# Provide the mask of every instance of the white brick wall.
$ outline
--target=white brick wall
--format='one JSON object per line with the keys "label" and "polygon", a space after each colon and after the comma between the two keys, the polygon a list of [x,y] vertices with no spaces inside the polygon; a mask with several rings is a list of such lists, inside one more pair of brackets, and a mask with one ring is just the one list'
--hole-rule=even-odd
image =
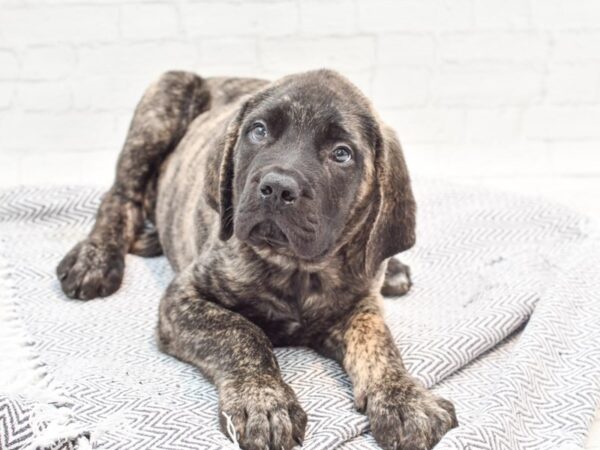
{"label": "white brick wall", "polygon": [[483,177],[525,175],[547,176],[600,175],[600,0],[591,0],[61,0],[0,0],[0,185],[36,182],[108,182],[134,107],[145,86],[165,69],[189,69],[206,75],[223,74],[275,77],[291,72],[326,66],[338,69],[355,81],[374,101],[384,117],[398,129],[413,171],[430,175]]}

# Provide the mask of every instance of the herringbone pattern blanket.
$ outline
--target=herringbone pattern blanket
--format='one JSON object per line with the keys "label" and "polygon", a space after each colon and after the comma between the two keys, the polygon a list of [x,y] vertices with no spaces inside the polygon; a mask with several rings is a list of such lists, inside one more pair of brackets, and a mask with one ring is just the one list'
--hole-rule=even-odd
{"label": "herringbone pattern blanket", "polygon": [[[411,373],[456,404],[460,424],[439,443],[438,449],[568,449],[581,447],[600,398],[600,238],[586,219],[562,207],[516,196],[420,181],[415,187],[419,209],[417,246],[401,258],[412,267],[414,287],[407,297],[385,300],[387,319]],[[62,294],[53,272],[62,255],[90,229],[101,191],[91,187],[16,188],[0,194],[0,449],[42,448],[155,449],[211,449],[234,448],[218,430],[216,392],[196,369],[157,351],[154,335],[158,301],[172,274],[165,259],[128,256],[124,286],[110,298],[85,302],[69,300]],[[304,449],[377,449],[364,416],[354,411],[350,381],[337,364],[303,348],[276,349],[285,380],[293,387],[310,418]]]}

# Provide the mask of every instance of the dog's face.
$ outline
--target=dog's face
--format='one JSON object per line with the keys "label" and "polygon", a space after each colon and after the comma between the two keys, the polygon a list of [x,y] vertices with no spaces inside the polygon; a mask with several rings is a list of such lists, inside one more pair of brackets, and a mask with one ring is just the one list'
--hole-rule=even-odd
{"label": "dog's face", "polygon": [[[231,126],[221,169],[221,198],[222,238],[228,238],[233,231],[237,238],[261,250],[310,262],[318,262],[330,255],[348,235],[350,228],[371,215],[372,226],[378,220],[382,209],[383,183],[387,172],[379,167],[383,162],[385,138],[368,102],[357,89],[341,76],[329,71],[318,71],[287,77],[261,91],[246,102]],[[405,175],[398,183],[409,184]],[[399,168],[405,173],[404,160]]]}
{"label": "dog's face", "polygon": [[235,152],[234,195],[234,231],[237,238],[252,245],[310,261],[322,259],[332,250],[351,213],[366,170],[373,168],[373,146],[364,131],[374,125],[367,111],[360,111],[364,117],[359,119],[355,105],[350,104],[345,97],[324,86],[315,84],[312,80],[302,79],[284,83],[255,104],[246,114],[241,124]]}

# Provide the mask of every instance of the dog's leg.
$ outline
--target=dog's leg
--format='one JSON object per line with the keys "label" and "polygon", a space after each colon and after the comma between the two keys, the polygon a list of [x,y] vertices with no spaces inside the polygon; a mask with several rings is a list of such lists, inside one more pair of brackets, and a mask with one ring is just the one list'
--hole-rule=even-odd
{"label": "dog's leg", "polygon": [[75,246],[63,259],[57,267],[57,274],[64,292],[70,297],[84,300],[107,296],[115,292],[120,286],[124,270],[124,259],[142,228],[144,220],[144,197],[148,184],[158,171],[163,160],[174,148],[184,135],[190,122],[208,106],[209,94],[203,87],[203,79],[191,73],[181,72],[168,72],[148,88],[137,107],[122,151],[118,160],[115,181],[102,200],[92,231],[86,239]]}
{"label": "dog's leg", "polygon": [[384,283],[381,289],[381,294],[387,297],[396,297],[405,295],[411,288],[412,284],[409,266],[406,265],[396,258],[390,258],[388,262]]}
{"label": "dog's leg", "polygon": [[457,422],[453,405],[448,401],[436,396],[427,390],[416,380],[411,377],[403,365],[400,354],[384,321],[379,306],[380,299],[370,298],[362,301],[344,322],[333,329],[320,345],[315,346],[317,350],[338,360],[348,373],[353,383],[356,408],[366,413],[369,418],[373,435],[377,442],[385,449],[431,449],[448,430],[456,426]]}
{"label": "dog's leg", "polygon": [[[293,391],[283,380],[269,339],[260,328],[242,316],[210,301],[215,296],[206,289],[206,274],[189,267],[171,283],[161,301],[158,330],[159,343],[162,350],[199,368],[206,377],[213,381],[219,391],[219,418],[223,432],[227,434],[227,418],[232,421],[241,447],[246,450],[281,449],[287,450],[302,442],[306,424],[306,416]],[[197,279],[204,279],[198,284]]]}

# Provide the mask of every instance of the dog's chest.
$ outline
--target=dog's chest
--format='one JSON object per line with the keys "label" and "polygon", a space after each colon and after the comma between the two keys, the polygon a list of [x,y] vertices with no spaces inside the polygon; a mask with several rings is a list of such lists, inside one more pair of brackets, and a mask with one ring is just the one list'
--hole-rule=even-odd
{"label": "dog's chest", "polygon": [[260,286],[255,284],[252,293],[240,300],[234,309],[262,328],[275,345],[307,345],[315,334],[323,331],[336,321],[339,314],[341,313],[337,297],[330,292],[327,280],[318,274],[302,272],[287,274],[275,274],[263,281]]}

